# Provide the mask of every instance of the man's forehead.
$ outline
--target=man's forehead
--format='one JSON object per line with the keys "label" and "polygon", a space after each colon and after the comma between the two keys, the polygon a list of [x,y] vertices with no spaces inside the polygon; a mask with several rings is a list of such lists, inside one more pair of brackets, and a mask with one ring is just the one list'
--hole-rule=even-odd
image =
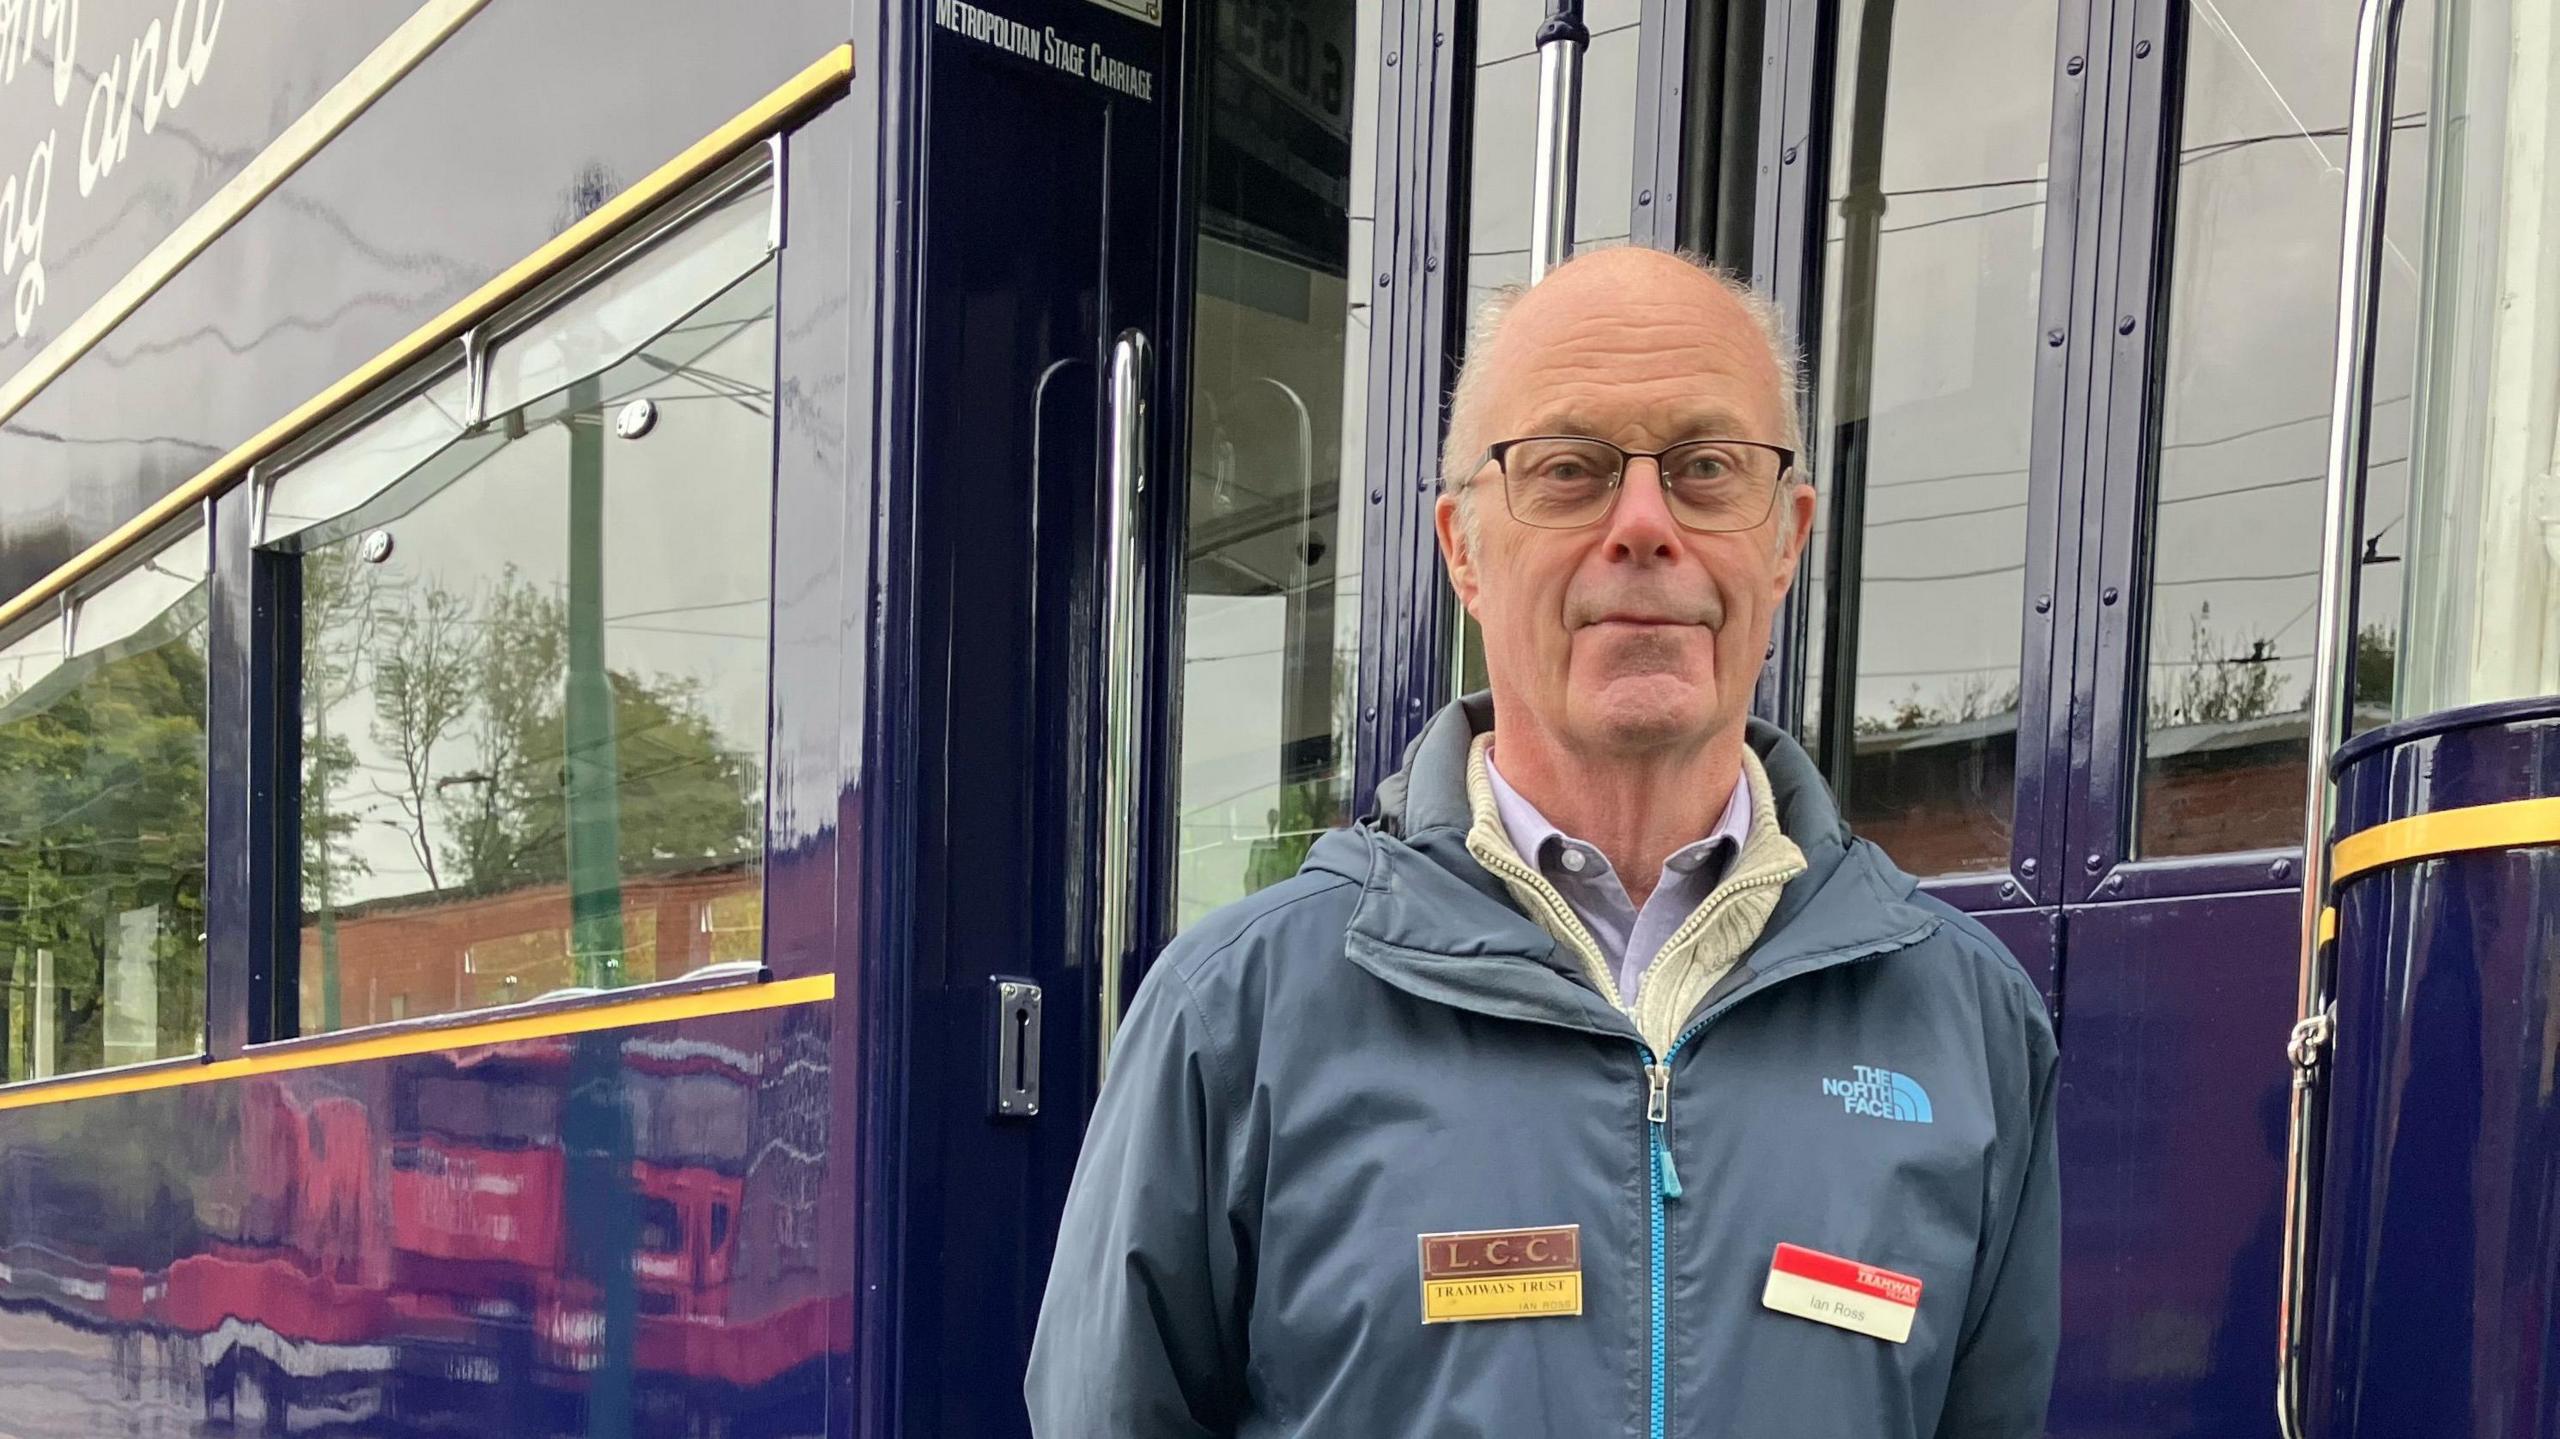
{"label": "man's forehead", "polygon": [[1488,359],[1490,407],[1509,422],[1534,422],[1547,433],[1606,433],[1605,426],[1634,422],[1695,432],[1765,425],[1779,400],[1778,374],[1768,346],[1750,316],[1714,283],[1698,276],[1689,293],[1658,294],[1650,305],[1621,295],[1531,292],[1505,324]]}

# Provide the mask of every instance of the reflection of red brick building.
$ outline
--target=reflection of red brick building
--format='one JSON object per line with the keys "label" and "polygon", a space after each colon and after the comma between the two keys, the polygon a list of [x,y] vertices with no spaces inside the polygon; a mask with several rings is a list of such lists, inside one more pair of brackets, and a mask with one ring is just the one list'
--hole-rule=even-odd
{"label": "reflection of red brick building", "polygon": [[[2015,746],[2014,715],[1859,738],[1852,783],[1853,825],[1914,876],[2003,870],[2010,848]],[[2135,851],[2202,855],[2298,845],[2304,785],[2305,719],[2299,712],[2246,721],[2179,726],[2153,732],[2148,752],[2149,770],[2139,785],[2138,832],[2148,840]],[[2360,706],[2355,717],[2360,731],[2387,718],[2377,707]]]}
{"label": "reflection of red brick building", "polygon": [[[350,1026],[520,1002],[578,984],[571,943],[571,905],[566,884],[553,883],[481,895],[431,894],[404,896],[341,910],[332,924],[306,915],[301,933],[300,999],[306,1022],[320,1017],[332,946],[339,993],[339,1024]],[[682,874],[625,876],[621,886],[623,945],[619,954],[605,957],[607,970],[618,986],[674,978],[716,962],[757,959],[762,953],[760,873],[754,865],[741,864]]]}

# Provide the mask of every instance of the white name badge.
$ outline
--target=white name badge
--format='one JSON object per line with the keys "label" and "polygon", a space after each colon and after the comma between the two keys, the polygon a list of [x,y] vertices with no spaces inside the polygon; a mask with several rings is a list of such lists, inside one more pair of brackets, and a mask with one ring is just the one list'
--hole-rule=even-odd
{"label": "white name badge", "polygon": [[1916,1278],[1789,1244],[1779,1244],[1762,1296],[1765,1308],[1895,1343],[1907,1342],[1916,1314],[1923,1283]]}

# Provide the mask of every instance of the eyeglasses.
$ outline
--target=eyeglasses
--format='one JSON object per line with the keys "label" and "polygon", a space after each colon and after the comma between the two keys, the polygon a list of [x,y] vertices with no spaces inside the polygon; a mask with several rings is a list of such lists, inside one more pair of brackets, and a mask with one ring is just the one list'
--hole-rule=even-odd
{"label": "eyeglasses", "polygon": [[1668,511],[1679,525],[1695,533],[1722,533],[1755,529],[1770,517],[1781,482],[1795,464],[1794,452],[1784,447],[1745,440],[1703,439],[1685,442],[1657,452],[1632,452],[1607,441],[1584,436],[1528,436],[1493,444],[1480,462],[1494,464],[1502,474],[1507,507],[1515,520],[1536,528],[1566,530],[1596,525],[1612,512],[1631,460],[1655,460]]}

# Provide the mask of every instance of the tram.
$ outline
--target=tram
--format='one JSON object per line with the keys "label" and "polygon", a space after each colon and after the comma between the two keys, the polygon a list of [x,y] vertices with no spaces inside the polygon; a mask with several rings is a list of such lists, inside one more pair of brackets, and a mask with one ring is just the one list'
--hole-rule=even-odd
{"label": "tram", "polygon": [[1357,815],[1431,711],[1482,676],[1432,546],[1436,450],[1472,303],[1580,246],[1684,246],[1751,276],[1803,342],[1820,519],[1758,699],[1818,757],[1854,824],[2009,944],[2051,1003],[2063,1045],[2064,1325],[2054,1436],[2551,1434],[2551,967],[2560,961],[2560,284],[2547,265],[2560,7],[2536,0],[1616,0],[771,0],[751,8],[634,0],[0,0],[0,1429],[14,1435],[1010,1435],[1053,1228],[1118,1015],[1148,958],[1189,920],[1291,872],[1316,833]]}

